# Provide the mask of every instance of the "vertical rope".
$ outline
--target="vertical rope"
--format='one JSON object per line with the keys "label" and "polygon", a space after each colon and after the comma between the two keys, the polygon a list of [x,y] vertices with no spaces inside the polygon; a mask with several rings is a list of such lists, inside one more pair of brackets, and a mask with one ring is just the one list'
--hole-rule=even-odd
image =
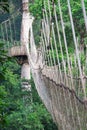
{"label": "vertical rope", "polygon": [[70,18],[72,30],[74,43],[76,51],[76,55],[77,57],[79,70],[81,78],[82,85],[84,96],[84,100],[86,100],[86,89],[85,89],[83,77],[81,69],[81,65],[79,56],[79,52],[77,46],[77,42],[75,32],[73,20],[71,10],[70,4],[70,0],[67,0],[68,3],[68,7]]}
{"label": "vertical rope", "polygon": [[[47,47],[48,45],[46,44],[48,44],[47,41],[46,37],[45,28],[46,24],[45,23],[45,19],[42,23],[42,27],[44,36],[45,44],[45,48],[46,52],[44,53],[47,53],[48,56]],[[47,56],[46,58],[48,63],[49,63],[49,57]],[[47,66],[47,63],[46,64]]]}
{"label": "vertical rope", "polygon": [[69,72],[71,76],[71,86],[74,90],[73,86],[74,88],[73,84],[72,73],[69,60],[69,57],[67,45],[66,35],[65,32],[63,19],[61,7],[60,2],[60,0],[58,0],[59,9],[61,22],[63,34],[65,47],[66,51],[67,59],[69,70]]}
{"label": "vertical rope", "polygon": [[5,43],[6,45],[5,40],[5,35],[3,26],[5,25],[1,24],[1,29],[2,39],[4,44],[4,48],[6,51],[6,46]]}
{"label": "vertical rope", "polygon": [[6,38],[7,42],[6,40],[7,44],[8,45],[4,45],[8,48],[9,48],[9,42],[8,29],[8,21],[4,23],[5,25]]}
{"label": "vertical rope", "polygon": [[50,35],[50,29],[48,17],[47,12],[45,5],[44,6],[45,10],[44,11],[46,12],[44,12],[46,16],[46,20],[45,18],[47,27],[46,29],[46,32],[47,36],[48,44],[51,44],[49,43]]}
{"label": "vertical rope", "polygon": [[54,28],[54,24],[52,24],[52,30],[54,41],[56,53],[58,66],[59,68],[60,77],[60,81],[59,82],[63,81],[62,80],[62,74],[60,64],[58,52],[56,40],[55,35]]}
{"label": "vertical rope", "polygon": [[14,35],[14,44],[15,46],[16,36],[16,30],[14,17],[13,15],[12,19],[13,23],[13,27]]}
{"label": "vertical rope", "polygon": [[1,32],[3,41],[4,43],[5,38],[4,34],[3,25],[1,23]]}
{"label": "vertical rope", "polygon": [[[61,38],[60,34],[59,27],[57,19],[56,8],[56,4],[54,7],[54,12],[56,25],[58,37],[60,49],[62,57],[62,62],[65,75],[66,80],[67,82],[67,80],[66,67],[64,59],[63,51],[62,46]],[[68,85],[68,84],[69,83],[65,84]],[[63,75],[64,75],[64,74],[63,73]]]}
{"label": "vertical rope", "polygon": [[[70,4],[70,0],[67,0],[68,4],[68,6],[70,18],[72,29],[73,36],[75,48],[76,49],[76,53],[78,64],[79,69],[82,83],[83,90],[84,94],[84,98],[86,99],[86,94],[84,84],[82,75],[81,66],[79,55],[79,52],[77,46],[77,40],[76,39],[74,26],[73,21],[71,10]],[[80,129],[81,130],[81,125],[79,116],[78,109],[76,102],[76,99],[74,98],[76,109],[78,120],[79,125]]]}
{"label": "vertical rope", "polygon": [[44,53],[43,51],[44,55],[43,53],[44,57],[45,65],[47,65],[46,59],[47,61],[46,50],[46,39],[44,38],[45,36],[44,32],[42,32],[42,37],[41,35],[42,40],[42,44],[44,49]]}
{"label": "vertical rope", "polygon": [[10,35],[10,43],[11,41],[10,45],[12,46],[13,42],[12,33],[11,21],[9,18],[9,23]]}
{"label": "vertical rope", "polygon": [[50,6],[50,1],[48,0],[48,7],[50,19],[50,23],[51,21],[51,17],[52,19],[51,15]]}
{"label": "vertical rope", "polygon": [[[50,27],[47,13],[46,6],[46,2],[44,0],[44,7],[45,11],[44,9],[45,12],[44,12],[46,16],[46,25],[48,26],[45,27],[47,40],[48,46],[47,45],[48,49],[48,53],[50,60],[50,66],[52,66],[53,65],[52,60],[51,50],[50,45],[51,47],[50,43],[51,45],[50,40]],[[45,17],[44,16],[44,18],[45,18]],[[47,48],[46,47],[46,49],[47,49]]]}
{"label": "vertical rope", "polygon": [[8,40],[8,36],[7,27],[7,23],[5,21],[5,25],[6,37],[7,42]]}
{"label": "vertical rope", "polygon": [[45,64],[46,55],[45,54],[46,50],[45,49],[45,41],[44,43],[43,33],[41,31],[41,48],[42,52],[43,64]]}
{"label": "vertical rope", "polygon": [[[67,116],[69,121],[68,106],[67,106],[67,101],[66,100],[64,89],[62,90],[63,91],[63,96],[64,96],[65,109],[66,109]],[[60,42],[60,47],[62,52],[62,60],[63,60],[63,65],[64,65],[64,72],[65,72],[65,75],[66,75],[66,67],[65,67],[65,63],[63,58],[63,51],[62,51],[62,46]],[[50,5],[49,5],[49,12],[52,12],[50,11]],[[53,52],[53,47],[51,46],[52,49],[52,52]],[[52,16],[50,16],[50,19],[52,19]],[[67,76],[64,77],[67,78]],[[50,15],[52,14],[50,13]],[[53,55],[54,58],[54,55]],[[60,41],[61,42],[61,41]],[[54,59],[55,60],[55,59]],[[55,64],[55,63],[54,64]],[[67,80],[66,80],[67,81]]]}
{"label": "vertical rope", "polygon": [[87,17],[85,7],[84,0],[81,0],[83,13],[84,17],[85,24],[86,30],[87,32]]}

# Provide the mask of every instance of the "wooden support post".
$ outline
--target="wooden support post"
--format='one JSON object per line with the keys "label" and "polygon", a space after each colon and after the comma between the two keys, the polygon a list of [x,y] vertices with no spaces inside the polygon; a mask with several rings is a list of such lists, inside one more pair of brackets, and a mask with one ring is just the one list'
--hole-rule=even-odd
{"label": "wooden support post", "polygon": [[22,18],[21,31],[21,40],[20,38],[21,42],[21,46],[22,45],[26,46],[28,44],[29,40],[29,34],[30,20],[29,22],[30,18],[28,7],[28,0],[22,0],[23,12]]}
{"label": "wooden support post", "polygon": [[[21,42],[21,46],[23,46],[26,50],[27,45],[28,47],[29,41],[29,29],[31,25],[31,21],[29,13],[28,4],[28,0],[22,0],[23,10],[22,20],[21,27],[21,36],[20,40]],[[30,68],[29,63],[24,63],[23,65],[22,63],[21,77],[22,78],[26,80],[22,82],[22,85],[23,89],[26,89],[31,91],[31,85],[29,85],[28,79],[29,81],[31,77],[30,76]]]}
{"label": "wooden support post", "polygon": [[29,83],[30,78],[31,80],[30,71],[30,67],[28,63],[24,63],[22,66],[21,71],[21,78],[25,80],[22,81],[22,85],[23,89],[25,89],[29,91],[31,91],[31,85]]}

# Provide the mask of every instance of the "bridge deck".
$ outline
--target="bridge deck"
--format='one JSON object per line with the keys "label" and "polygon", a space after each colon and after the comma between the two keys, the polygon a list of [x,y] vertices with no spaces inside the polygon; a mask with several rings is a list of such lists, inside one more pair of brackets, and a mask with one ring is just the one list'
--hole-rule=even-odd
{"label": "bridge deck", "polygon": [[13,57],[20,56],[26,56],[27,55],[26,52],[25,46],[15,46],[9,49],[9,56]]}

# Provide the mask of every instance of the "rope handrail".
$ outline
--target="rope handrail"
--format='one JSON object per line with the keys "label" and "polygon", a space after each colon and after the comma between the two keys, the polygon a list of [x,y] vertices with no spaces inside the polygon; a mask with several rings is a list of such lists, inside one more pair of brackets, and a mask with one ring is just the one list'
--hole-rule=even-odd
{"label": "rope handrail", "polygon": [[[65,2],[67,6],[67,19],[64,19],[64,14],[62,10],[63,6],[60,0],[56,1],[52,0],[53,1],[47,0],[48,1],[43,1],[43,7],[44,5],[43,14],[42,26],[41,35],[41,44],[39,49],[36,49],[36,47],[34,39],[32,26],[33,18],[34,17],[30,18],[30,13],[27,12],[29,11],[25,11],[25,6],[23,6],[23,10],[21,32],[21,39],[19,43],[19,48],[15,42],[17,41],[16,33],[18,36],[18,33],[16,29],[14,18],[15,17],[20,14],[20,10],[19,8],[15,15],[15,13],[10,16],[7,20],[2,22],[0,25],[1,32],[0,37],[5,43],[7,41],[6,47],[7,47],[15,51],[16,51],[18,48],[20,52],[17,56],[21,58],[21,54],[25,54],[23,56],[25,56],[27,60],[25,62],[30,66],[31,70],[37,90],[42,99],[49,111],[52,115],[55,121],[59,126],[59,130],[65,130],[65,129],[69,130],[73,129],[74,130],[78,130],[76,129],[82,130],[82,129],[86,130],[87,122],[87,114],[86,116],[87,110],[87,77],[86,73],[87,64],[86,66],[87,60],[86,56],[87,50],[84,50],[84,51],[80,53],[80,49],[79,48],[80,44],[76,34],[77,34],[74,23],[70,1],[71,0],[68,0]],[[69,47],[68,45],[70,41],[70,45],[73,44],[72,47],[74,51],[71,54],[69,51]],[[84,21],[86,18],[86,11],[85,13],[84,3],[82,3],[83,13],[84,17]],[[70,26],[69,28],[69,32],[66,31],[66,27],[65,22],[69,22]],[[84,64],[81,58],[81,53],[84,53]],[[70,36],[71,42],[67,37],[67,36],[70,32]],[[26,8],[27,6],[28,8],[28,0],[26,0],[27,4]],[[22,53],[21,52],[24,48],[24,53]],[[84,25],[86,26],[86,20]],[[78,34],[79,36],[79,31]]]}
{"label": "rope handrail", "polygon": [[66,86],[62,83],[59,84],[57,83],[52,79],[49,78],[51,77],[46,77],[48,76],[41,74],[49,80],[55,83],[57,87],[58,86],[65,88],[63,89],[69,90],[70,93],[74,94],[74,95],[81,104],[85,106],[86,110],[87,108],[87,102],[85,100],[81,100],[77,95],[75,91],[70,89],[70,88]]}
{"label": "rope handrail", "polygon": [[4,21],[0,23],[0,25],[5,23],[14,18],[15,15],[15,17],[20,14],[22,15],[20,11],[21,8],[20,7],[17,11],[10,15],[10,17]]}
{"label": "rope handrail", "polygon": [[[52,70],[53,67],[53,71],[57,71],[54,69],[59,66],[58,65],[54,66],[50,66],[52,67],[45,65],[44,66],[42,70],[44,69],[51,70]],[[80,76],[75,78],[75,77],[70,76],[72,75],[67,74],[67,77],[70,78],[77,80],[81,80],[81,77]],[[82,78],[84,79],[87,79],[87,76],[85,75],[84,74]],[[62,71],[62,74],[65,75],[64,71]],[[59,70],[58,69],[58,71],[59,71]]]}

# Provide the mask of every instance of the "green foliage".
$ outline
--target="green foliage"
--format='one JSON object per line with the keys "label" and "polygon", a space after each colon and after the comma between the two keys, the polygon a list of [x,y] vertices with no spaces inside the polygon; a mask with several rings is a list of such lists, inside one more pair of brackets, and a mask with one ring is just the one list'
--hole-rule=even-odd
{"label": "green foliage", "polygon": [[[40,98],[37,93],[35,87],[33,80],[30,81],[30,82],[32,86],[32,91],[30,92],[26,90],[22,89],[21,85],[20,74],[20,68],[16,62],[15,59],[10,58],[7,56],[7,52],[4,49],[4,44],[7,44],[0,41],[0,130],[41,130],[45,129],[46,130],[51,130],[54,128],[55,130],[57,129],[55,125],[52,121],[51,117],[42,103]],[[37,16],[36,20],[39,21],[41,17],[41,10],[39,13],[39,11],[41,8],[41,0],[40,2],[36,0],[37,5],[33,5],[37,8],[38,8],[37,12]],[[17,5],[16,0],[9,5],[11,6],[10,11],[10,13],[13,13],[15,8],[14,4]],[[20,18],[16,18],[15,20],[17,21],[16,31],[18,35],[17,40],[19,37],[19,31],[18,31]],[[40,30],[40,25],[36,23],[38,26],[37,32],[35,33],[39,32],[38,30]],[[32,6],[31,8],[30,6],[31,10],[33,10]],[[35,14],[36,11],[32,12]],[[39,35],[37,38],[38,42],[39,41],[38,39]],[[38,7],[39,4],[39,9]],[[1,34],[0,36],[1,38]]]}
{"label": "green foliage", "polygon": [[0,0],[0,13],[10,12],[9,11],[9,7],[8,0]]}
{"label": "green foliage", "polygon": [[[46,109],[41,102],[40,98],[39,98],[35,89],[33,81],[31,81],[32,85],[32,102],[31,104],[30,97],[31,99],[30,93],[26,91],[27,90],[22,91],[20,78],[19,75],[14,73],[18,65],[15,62],[15,64],[10,61],[9,60],[6,64],[5,62],[5,67],[7,67],[5,72],[4,79],[1,83],[1,84],[5,86],[0,86],[0,124],[1,122],[0,129],[3,130],[24,130],[22,129],[31,130],[41,130],[45,127],[48,130],[48,127],[51,130],[52,128],[52,126],[50,126],[50,122],[52,122],[52,120],[49,113],[48,113]],[[53,123],[53,125],[56,130],[56,127]],[[26,97],[25,99],[23,98]],[[13,71],[12,69],[13,67]],[[4,112],[4,116],[3,114]]]}
{"label": "green foliage", "polygon": [[[32,90],[31,92],[25,91],[27,90],[22,91],[20,76],[19,77],[20,72],[20,68],[15,61],[16,60],[9,59],[6,55],[6,53],[3,48],[3,44],[4,43],[0,42],[0,125],[0,130],[50,130],[55,130],[57,129],[52,120],[49,114],[42,103],[36,91],[33,80],[32,78],[30,82],[32,86]],[[80,2],[79,0],[71,0],[70,3],[72,8],[72,12],[74,23],[76,30],[76,35],[80,44],[85,44],[86,46],[87,39],[84,21]],[[74,56],[72,55],[76,52],[74,52],[74,47],[70,22],[67,5],[65,0],[61,0],[61,4],[64,22],[65,29],[68,48],[69,55],[72,57],[73,75],[77,76],[78,74],[78,68],[75,68]],[[30,11],[35,18],[34,25],[34,32],[36,44],[38,44],[40,40],[40,36],[41,20],[43,16],[42,17],[43,0],[32,0],[34,1],[30,1],[29,7]],[[53,52],[52,50],[47,50],[46,55],[46,60],[48,60],[51,56],[51,59],[54,63],[54,59],[57,65],[58,63],[57,58],[56,51],[52,34],[51,35],[53,48]],[[57,7],[57,13],[59,24],[59,29],[61,37],[63,53],[64,55],[64,60],[66,60],[66,54],[63,37],[63,33],[62,33],[60,17],[58,5]],[[62,63],[62,55],[60,49],[58,37],[56,33],[57,44],[58,44],[57,47],[59,54],[58,53],[60,63]],[[56,23],[55,22],[54,17],[54,10],[53,3],[54,2],[50,1],[51,6],[52,22]],[[80,56],[81,64],[84,65],[85,63],[85,57],[82,53]],[[19,32],[17,29],[19,26],[18,17],[17,19],[16,30],[17,34],[17,39],[19,39]],[[15,6],[14,7],[15,1],[11,3],[11,7],[10,9],[11,13],[14,12]],[[49,12],[48,7],[47,0],[45,1],[48,15],[49,17]],[[57,32],[55,24],[54,25],[54,31]],[[55,3],[57,6],[57,0],[54,0]],[[87,0],[85,0],[85,4],[87,4]],[[32,96],[32,103],[31,100],[31,94]],[[3,6],[2,7],[3,10],[7,7],[3,8]],[[66,69],[68,70],[68,68],[66,65]],[[87,11],[87,6],[86,9]]]}
{"label": "green foliage", "polygon": [[38,1],[40,0],[34,0],[34,1],[29,3],[29,9],[30,11],[36,19],[41,19],[42,17],[42,8],[43,4],[42,6],[43,2],[42,4],[43,1],[42,0]]}
{"label": "green foliage", "polygon": [[38,46],[39,45],[41,32],[41,26],[42,12],[43,0],[33,0],[35,1],[30,1],[29,6],[29,10],[34,17],[35,18],[34,21],[33,26],[34,34],[35,42]]}
{"label": "green foliage", "polygon": [[4,63],[8,61],[9,57],[7,57],[7,50],[6,52],[4,48],[4,44],[1,40],[0,42],[0,66],[4,66],[2,67],[0,67],[0,81],[2,81],[4,77],[4,73],[2,72],[5,72]]}
{"label": "green foliage", "polygon": [[[43,130],[45,127],[45,130],[52,130],[52,128],[55,128],[55,130],[57,129],[55,125],[52,121],[50,114],[49,114],[39,98],[34,85],[33,79],[32,78],[30,82],[32,86],[32,91],[30,92],[26,90],[23,90],[21,86],[20,73],[20,68],[15,59],[12,59],[8,57],[6,52],[4,52],[3,45],[4,44],[0,44],[0,50],[1,48],[0,57],[0,76],[2,77],[2,73],[4,78],[0,78],[0,130],[38,130]],[[51,123],[52,125],[49,124]]]}

